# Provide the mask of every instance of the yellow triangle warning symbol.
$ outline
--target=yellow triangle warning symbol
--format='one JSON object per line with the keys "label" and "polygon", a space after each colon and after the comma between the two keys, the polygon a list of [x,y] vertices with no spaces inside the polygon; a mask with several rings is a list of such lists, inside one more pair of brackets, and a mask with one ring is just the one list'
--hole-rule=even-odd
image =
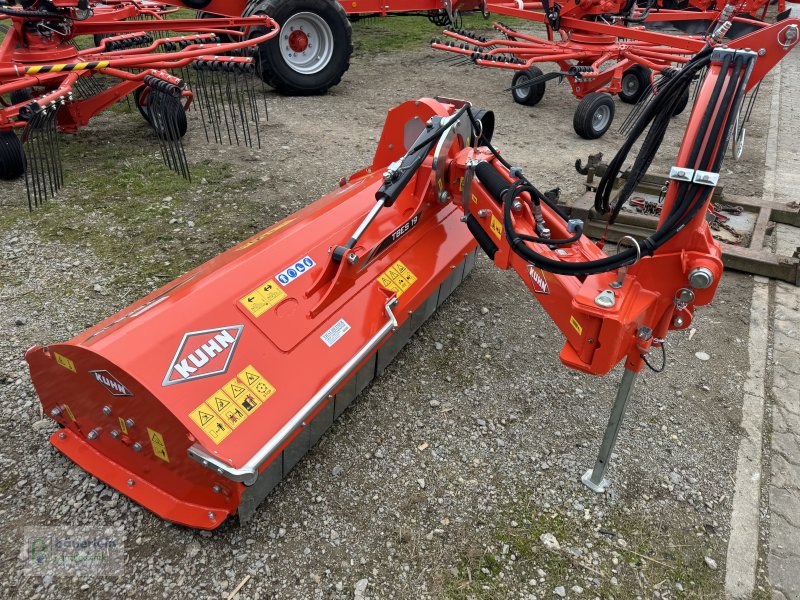
{"label": "yellow triangle warning symbol", "polygon": [[230,403],[230,401],[226,399],[219,396],[214,396],[214,400],[217,411],[223,411]]}
{"label": "yellow triangle warning symbol", "polygon": [[201,424],[201,426],[204,426],[214,418],[214,416],[208,413],[202,411],[198,411],[198,414],[200,418]]}
{"label": "yellow triangle warning symbol", "polygon": [[251,372],[247,371],[244,371],[245,377],[247,381],[247,384],[252,386],[254,384],[260,379],[260,376]]}
{"label": "yellow triangle warning symbol", "polygon": [[241,395],[246,392],[246,388],[239,386],[235,384],[231,384],[230,387],[231,392],[233,393],[233,398],[237,398]]}

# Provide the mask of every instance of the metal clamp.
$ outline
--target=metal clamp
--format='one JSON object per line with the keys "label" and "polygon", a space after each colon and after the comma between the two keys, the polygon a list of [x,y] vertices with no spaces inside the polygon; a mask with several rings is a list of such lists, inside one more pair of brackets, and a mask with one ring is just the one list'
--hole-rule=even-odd
{"label": "metal clamp", "polygon": [[616,290],[622,287],[627,274],[627,270],[629,266],[638,263],[641,258],[641,249],[636,239],[628,235],[624,235],[618,241],[616,247],[618,254],[619,252],[620,244],[625,240],[631,241],[636,250],[636,258],[632,262],[619,267],[617,279],[613,282],[608,285]]}
{"label": "metal clamp", "polygon": [[307,420],[328,397],[399,324],[392,310],[398,302],[395,296],[385,304],[385,311],[389,319],[376,333],[310,400],[274,435],[240,468],[233,467],[208,453],[202,446],[196,443],[187,449],[189,457],[229,479],[250,486],[256,482],[261,466],[284,444],[297,428],[303,426]]}
{"label": "metal clamp", "polygon": [[476,159],[468,159],[466,162],[466,167],[462,187],[462,203],[464,218],[469,214],[469,205],[472,195],[472,183],[476,168],[480,161]]}
{"label": "metal clamp", "polygon": [[670,168],[669,178],[677,181],[692,182],[695,172],[694,170],[687,167],[680,167],[674,166]]}
{"label": "metal clamp", "polygon": [[692,181],[698,184],[714,187],[717,185],[719,178],[719,173],[716,173],[707,171],[697,170],[694,174]]}

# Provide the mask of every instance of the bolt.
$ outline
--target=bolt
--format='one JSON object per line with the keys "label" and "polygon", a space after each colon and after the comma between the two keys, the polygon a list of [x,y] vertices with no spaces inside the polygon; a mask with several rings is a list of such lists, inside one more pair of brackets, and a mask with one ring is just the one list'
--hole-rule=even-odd
{"label": "bolt", "polygon": [[519,200],[515,200],[512,204],[512,210],[515,212],[520,212],[522,209],[522,204]]}
{"label": "bolt", "polygon": [[110,406],[107,405],[102,408],[103,415],[109,416],[112,414],[112,410]]}
{"label": "bolt", "polygon": [[210,511],[209,510],[208,515],[209,520],[214,521],[215,519],[215,513]]}
{"label": "bolt", "polygon": [[117,430],[115,429],[111,431],[110,434],[113,439],[118,439],[120,435],[120,432]]}
{"label": "bolt", "polygon": [[98,438],[99,434],[98,430],[96,429],[92,429],[87,435],[87,439],[90,440],[94,440]]}
{"label": "bolt", "polygon": [[130,418],[127,418],[125,422],[127,427],[130,428],[134,426],[135,424],[134,420]]}
{"label": "bolt", "polygon": [[220,493],[221,491],[221,486],[217,484],[214,484],[212,487],[212,491],[215,493]]}
{"label": "bolt", "polygon": [[58,436],[60,440],[62,440],[66,439],[66,433],[64,432],[60,432]]}
{"label": "bolt", "polygon": [[449,199],[449,193],[445,190],[444,190],[439,193],[438,198],[439,202],[443,204],[447,202]]}
{"label": "bolt", "polygon": [[133,450],[136,452],[141,452],[142,448],[142,444],[139,442],[135,442],[132,446]]}
{"label": "bolt", "polygon": [[62,412],[62,410],[60,408],[56,407],[57,408],[53,408],[50,412],[51,417],[55,417],[59,416]]}
{"label": "bolt", "polygon": [[704,289],[710,287],[713,283],[714,280],[713,275],[709,269],[705,267],[699,267],[694,269],[689,273],[688,280],[692,288],[699,289]]}
{"label": "bolt", "polygon": [[351,264],[356,265],[359,261],[359,257],[354,253],[349,253],[347,257],[347,261]]}
{"label": "bolt", "polygon": [[684,321],[683,317],[677,315],[673,321],[673,325],[676,327],[681,327],[684,325]]}
{"label": "bolt", "polygon": [[128,479],[127,481],[127,485],[130,487],[132,487],[135,485],[135,481],[132,479]]}
{"label": "bolt", "polygon": [[477,214],[478,214],[478,217],[483,218],[487,217],[490,213],[491,212],[487,209],[480,209]]}

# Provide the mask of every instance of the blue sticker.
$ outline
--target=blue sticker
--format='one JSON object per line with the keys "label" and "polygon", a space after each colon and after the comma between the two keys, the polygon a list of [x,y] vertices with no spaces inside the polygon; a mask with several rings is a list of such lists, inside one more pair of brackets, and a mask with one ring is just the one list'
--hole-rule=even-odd
{"label": "blue sticker", "polygon": [[315,266],[317,264],[308,256],[296,261],[292,266],[288,267],[276,276],[276,279],[283,285],[290,283],[295,279]]}

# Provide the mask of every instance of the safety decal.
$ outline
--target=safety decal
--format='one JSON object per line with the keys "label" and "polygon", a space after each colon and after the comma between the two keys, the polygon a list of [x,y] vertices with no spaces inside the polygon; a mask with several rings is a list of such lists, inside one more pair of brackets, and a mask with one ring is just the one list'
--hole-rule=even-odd
{"label": "safety decal", "polygon": [[243,329],[243,324],[186,333],[183,338],[174,357],[169,366],[161,386],[167,386],[226,373],[232,359]]}
{"label": "safety decal", "polygon": [[493,215],[491,217],[490,228],[492,232],[497,238],[498,240],[502,239],[502,235],[503,229],[501,222]]}
{"label": "safety decal", "polygon": [[235,250],[241,251],[255,244],[291,224],[296,218],[290,218],[283,222],[273,226],[250,240],[244,242],[235,248]]}
{"label": "safety decal", "polygon": [[65,404],[64,409],[68,416],[73,422],[77,420],[76,419],[74,415],[69,406]]}
{"label": "safety decal", "polygon": [[286,285],[293,281],[301,275],[315,266],[317,264],[308,256],[305,257],[295,262],[292,266],[288,267],[276,276],[276,278],[281,285]]}
{"label": "safety decal", "polygon": [[73,372],[73,373],[77,373],[77,371],[74,362],[70,359],[56,352],[52,352],[57,363],[63,367]]}
{"label": "safety decal", "polygon": [[249,365],[234,378],[227,383],[193,411],[189,413],[189,417],[198,425],[215,444],[220,443],[251,414],[257,410],[276,390],[253,366]]}
{"label": "safety decal", "polygon": [[399,297],[412,285],[417,281],[417,277],[400,261],[397,261],[388,269],[378,277],[378,282],[385,288],[394,292]]}
{"label": "safety decal", "polygon": [[583,328],[575,318],[574,316],[570,316],[570,320],[569,322],[579,335],[583,334],[582,333]]}
{"label": "safety decal", "polygon": [[250,365],[238,374],[238,378],[246,384],[258,397],[263,402],[277,390],[251,365]]}
{"label": "safety decal", "polygon": [[251,292],[247,295],[240,299],[241,304],[255,317],[260,316],[276,305],[286,297],[286,293],[282,289],[274,280],[270,279]]}
{"label": "safety decal", "polygon": [[95,378],[95,380],[99,383],[111,393],[111,395],[120,397],[125,396],[133,396],[133,393],[129,390],[120,382],[107,370],[96,370],[88,372]]}
{"label": "safety decal", "polygon": [[320,336],[323,342],[330,348],[351,329],[350,325],[343,319],[339,319],[333,326]]}
{"label": "safety decal", "polygon": [[542,270],[529,264],[528,268],[528,272],[532,283],[533,291],[540,294],[551,294],[548,282],[544,273]]}
{"label": "safety decal", "polygon": [[119,417],[118,420],[120,427],[121,432],[126,435],[128,434],[127,426],[124,419],[121,417]]}
{"label": "safety decal", "polygon": [[158,432],[148,427],[147,430],[149,439],[155,456],[166,462],[170,462],[169,459],[165,443],[162,435]]}

